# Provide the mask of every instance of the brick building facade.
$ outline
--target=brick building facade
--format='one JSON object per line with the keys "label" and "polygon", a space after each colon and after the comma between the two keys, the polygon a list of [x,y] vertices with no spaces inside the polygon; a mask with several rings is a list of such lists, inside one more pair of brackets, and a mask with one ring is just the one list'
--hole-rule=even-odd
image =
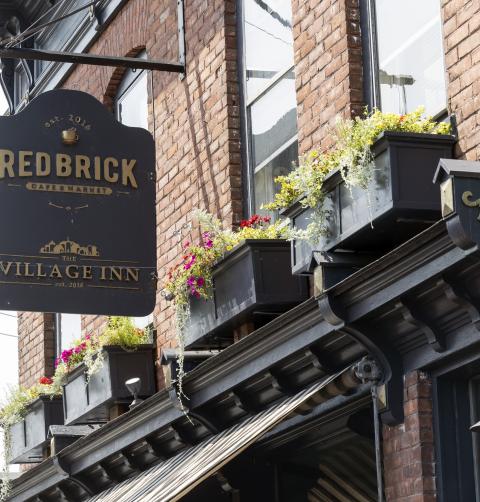
{"label": "brick building facade", "polygon": [[[155,139],[157,179],[157,250],[159,283],[153,321],[156,332],[157,360],[163,349],[175,347],[173,308],[162,296],[161,284],[167,270],[178,260],[183,239],[196,239],[198,231],[187,228],[192,210],[200,207],[214,213],[228,226],[235,226],[252,210],[248,200],[247,174],[251,168],[247,147],[250,118],[245,115],[250,106],[245,95],[241,64],[245,34],[242,30],[241,2],[194,0],[185,4],[186,76],[182,79],[177,75],[158,72],[148,73],[148,126]],[[295,78],[296,116],[298,154],[302,155],[314,148],[324,150],[332,145],[331,129],[338,117],[355,117],[371,104],[371,38],[366,29],[372,21],[368,11],[375,2],[364,0],[291,0],[291,21]],[[454,501],[437,495],[439,461],[434,436],[431,370],[419,368],[404,375],[404,422],[394,425],[382,425],[385,494],[387,502]],[[480,4],[472,0],[434,0],[440,4],[446,99],[443,109],[436,110],[440,118],[454,115],[458,135],[455,155],[457,159],[480,160]],[[130,0],[124,3],[88,49],[92,53],[136,56],[145,50],[151,60],[175,60],[178,56],[176,1],[170,0]],[[52,376],[56,342],[54,313],[19,313],[19,372],[21,385],[32,385],[42,375]],[[75,66],[61,81],[61,87],[89,92],[113,111],[118,88],[124,76],[124,71],[106,67]],[[82,332],[100,331],[106,318],[85,315],[82,319]],[[165,384],[161,367],[157,365],[157,385],[161,390]]]}

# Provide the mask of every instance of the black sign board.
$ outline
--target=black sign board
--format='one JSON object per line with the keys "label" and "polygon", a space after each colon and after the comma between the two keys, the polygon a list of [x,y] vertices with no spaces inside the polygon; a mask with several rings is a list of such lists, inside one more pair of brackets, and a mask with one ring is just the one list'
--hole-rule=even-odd
{"label": "black sign board", "polygon": [[441,159],[434,178],[434,182],[440,183],[442,214],[446,222],[448,232],[453,242],[462,249],[467,249],[480,244],[480,162],[448,159]]}
{"label": "black sign board", "polygon": [[98,101],[89,95],[78,91],[56,90],[42,94],[17,115],[0,118],[0,309],[13,310],[144,316],[154,309],[156,282],[155,157],[154,141],[150,133],[143,129],[124,126]]}

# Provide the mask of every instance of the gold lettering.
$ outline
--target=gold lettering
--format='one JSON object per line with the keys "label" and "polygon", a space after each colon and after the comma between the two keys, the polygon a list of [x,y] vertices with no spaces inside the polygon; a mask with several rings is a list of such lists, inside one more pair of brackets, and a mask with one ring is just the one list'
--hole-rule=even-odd
{"label": "gold lettering", "polygon": [[111,174],[110,167],[118,168],[118,162],[115,158],[111,157],[107,157],[104,161],[104,176],[105,180],[114,183],[118,181],[119,177],[118,173]]}
{"label": "gold lettering", "polygon": [[12,179],[15,175],[13,170],[14,158],[14,153],[10,150],[0,150],[0,179],[4,179],[6,175],[6,171],[8,171],[8,176]]}
{"label": "gold lettering", "polygon": [[473,200],[469,200],[473,195],[471,191],[464,191],[462,195],[462,202],[468,207],[480,207],[480,199]]}
{"label": "gold lettering", "polygon": [[138,185],[134,175],[133,174],[133,170],[136,165],[136,161],[137,160],[133,159],[129,161],[126,159],[122,159],[122,183],[125,187],[130,181],[130,185],[134,188],[138,188]]}
{"label": "gold lettering", "polygon": [[32,272],[29,273],[30,269],[30,264],[29,262],[25,262],[24,264],[25,268],[25,274],[24,272],[25,277],[33,277],[36,275]]}
{"label": "gold lettering", "polygon": [[115,280],[122,281],[122,268],[120,267],[121,268],[111,266],[110,269],[110,280]]}
{"label": "gold lettering", "polygon": [[50,278],[53,278],[62,279],[62,275],[58,266],[59,265],[54,265],[50,274]]}
{"label": "gold lettering", "polygon": [[43,270],[43,264],[39,263],[37,263],[37,277],[42,278],[47,276]]}
{"label": "gold lettering", "polygon": [[2,261],[0,261],[0,269],[3,273],[4,275],[8,275],[12,265],[12,262],[6,262],[6,264]]}
{"label": "gold lettering", "polygon": [[97,156],[95,157],[94,158],[94,174],[95,180],[100,181],[101,179],[101,158]]}
{"label": "gold lettering", "polygon": [[[78,266],[76,265],[70,265],[66,267],[66,274],[68,278],[73,279],[78,279],[79,275]],[[73,269],[73,273],[72,271]]]}
{"label": "gold lettering", "polygon": [[19,154],[19,176],[22,177],[30,177],[34,174],[30,171],[28,171],[25,169],[31,165],[29,158],[33,156],[33,152],[31,151],[20,151]]}
{"label": "gold lettering", "polygon": [[103,266],[99,267],[101,268],[100,280],[107,280],[106,277],[106,268],[108,267]]}
{"label": "gold lettering", "polygon": [[72,160],[70,156],[65,154],[56,154],[56,175],[59,177],[66,177],[71,176],[72,172]]}
{"label": "gold lettering", "polygon": [[139,269],[135,268],[126,268],[126,281],[128,281],[132,280],[138,282],[139,280]]}
{"label": "gold lettering", "polygon": [[75,175],[76,178],[80,178],[84,177],[86,179],[91,179],[90,171],[90,158],[84,155],[75,155],[75,160],[76,164]]}
{"label": "gold lettering", "polygon": [[15,262],[16,267],[16,271],[15,275],[21,277],[22,275],[20,269],[20,267],[22,263],[20,262]]}
{"label": "gold lettering", "polygon": [[51,162],[50,155],[46,153],[42,152],[37,152],[36,157],[36,176],[49,176],[51,172]]}
{"label": "gold lettering", "polygon": [[83,269],[83,278],[84,280],[88,280],[92,279],[92,267],[90,266],[84,266]]}

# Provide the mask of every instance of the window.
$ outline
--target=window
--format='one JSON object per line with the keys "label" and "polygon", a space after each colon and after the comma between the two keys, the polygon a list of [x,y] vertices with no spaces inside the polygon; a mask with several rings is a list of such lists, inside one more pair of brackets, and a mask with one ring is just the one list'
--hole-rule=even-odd
{"label": "window", "polygon": [[58,313],[56,316],[56,339],[57,355],[60,355],[62,351],[71,346],[72,342],[80,338],[82,333],[81,326],[81,315],[77,314],[68,314]]}
{"label": "window", "polygon": [[[140,127],[148,129],[148,75],[146,71],[131,70],[127,70],[118,89],[115,101],[115,113],[118,120],[125,125],[132,127]],[[153,323],[153,314],[143,317],[132,318],[134,323],[138,328],[145,328]],[[146,52],[144,51],[138,57],[146,58]]]}
{"label": "window", "polygon": [[133,127],[140,127],[148,129],[148,83],[146,71],[138,71],[129,70],[126,73],[120,85],[115,102],[115,110],[117,119],[124,124]]}
{"label": "window", "polygon": [[381,108],[385,112],[404,113],[412,111],[422,104],[429,115],[437,115],[446,109],[446,93],[444,59],[442,41],[440,0],[407,0],[393,3],[389,0],[368,0],[368,13],[364,13],[369,18],[370,38],[365,53],[369,55],[366,65],[372,76],[372,81],[366,84],[370,87],[367,99],[371,105]]}
{"label": "window", "polygon": [[291,0],[241,0],[241,6],[243,25],[243,59],[241,63],[243,78],[243,100],[245,105],[246,153],[248,168],[247,187],[250,213],[260,213],[262,204],[271,201],[278,187],[274,183],[275,178],[290,171],[298,156],[295,83],[291,5]]}

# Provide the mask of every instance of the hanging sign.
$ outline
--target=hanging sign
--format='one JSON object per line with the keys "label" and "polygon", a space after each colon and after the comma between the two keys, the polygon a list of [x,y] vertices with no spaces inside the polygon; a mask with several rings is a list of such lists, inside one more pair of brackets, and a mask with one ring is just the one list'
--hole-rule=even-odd
{"label": "hanging sign", "polygon": [[462,249],[469,249],[474,246],[480,246],[480,162],[451,159],[441,159],[433,181],[440,184],[442,215],[446,223],[447,230],[453,242]]}
{"label": "hanging sign", "polygon": [[143,129],[124,126],[98,101],[89,95],[78,91],[57,90],[43,93],[17,115],[0,118],[0,207],[2,224],[0,234],[0,309],[11,310],[142,316],[150,313],[154,308],[156,283],[155,156],[154,142],[150,133]]}

